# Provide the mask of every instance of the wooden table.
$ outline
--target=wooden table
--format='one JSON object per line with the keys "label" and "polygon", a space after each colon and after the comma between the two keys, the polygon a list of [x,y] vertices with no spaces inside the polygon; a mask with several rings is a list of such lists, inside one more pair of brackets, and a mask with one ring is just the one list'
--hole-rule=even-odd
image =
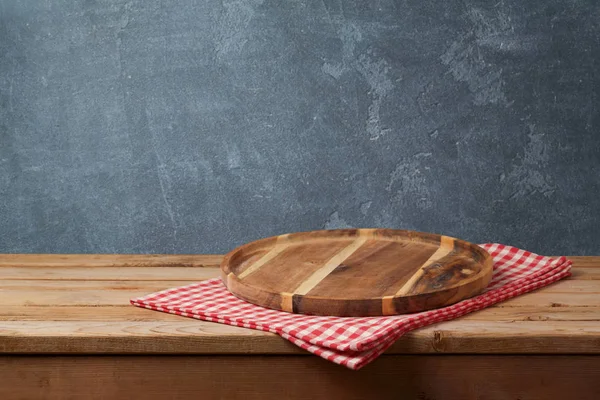
{"label": "wooden table", "polygon": [[548,287],[454,321],[439,324],[413,332],[400,339],[385,355],[359,371],[350,371],[309,354],[273,334],[190,319],[133,307],[128,302],[130,298],[163,289],[217,276],[221,255],[174,256],[96,255],[1,255],[0,264],[0,399],[154,399],[210,398],[359,399],[409,398],[422,399],[597,399],[600,389],[600,257],[574,257],[573,277]]}

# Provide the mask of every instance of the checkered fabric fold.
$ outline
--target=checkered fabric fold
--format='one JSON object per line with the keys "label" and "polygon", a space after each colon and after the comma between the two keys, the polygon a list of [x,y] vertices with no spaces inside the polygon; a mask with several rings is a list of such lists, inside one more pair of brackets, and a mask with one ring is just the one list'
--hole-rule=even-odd
{"label": "checkered fabric fold", "polygon": [[494,261],[493,277],[487,288],[479,295],[447,307],[412,314],[382,317],[329,317],[301,315],[263,308],[238,299],[228,291],[219,278],[170,289],[132,299],[131,305],[197,319],[276,333],[298,346],[325,359],[356,371],[374,360],[404,334],[418,328],[459,317],[542,287],[569,276],[572,262],[564,257],[552,258],[542,256],[510,246],[493,243],[479,245],[490,253]]}

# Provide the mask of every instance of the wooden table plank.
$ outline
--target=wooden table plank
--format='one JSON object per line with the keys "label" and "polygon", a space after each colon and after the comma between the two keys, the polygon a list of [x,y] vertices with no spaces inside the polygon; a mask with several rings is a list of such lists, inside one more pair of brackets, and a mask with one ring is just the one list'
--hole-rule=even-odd
{"label": "wooden table plank", "polygon": [[[0,303],[4,306],[0,311],[0,351],[9,353],[64,352],[72,353],[203,354],[239,353],[272,354],[307,354],[274,334],[205,322],[137,308],[129,305],[129,298],[217,276],[220,256],[129,256],[115,255],[69,256],[15,255],[0,257]],[[472,352],[491,353],[534,352],[565,353],[571,352],[600,353],[600,331],[596,327],[600,317],[600,257],[572,257],[574,264],[573,277],[550,286],[453,321],[438,324],[409,333],[392,347],[388,353],[455,353]]]}
{"label": "wooden table plank", "polygon": [[315,357],[279,356],[168,356],[156,357],[134,356],[77,357],[61,356],[48,357],[34,356],[26,357],[0,356],[0,375],[8,385],[0,385],[0,399],[45,399],[50,400],[75,399],[233,399],[256,400],[282,398],[291,400],[346,399],[350,400],[375,399],[469,400],[486,399],[520,399],[535,400],[560,399],[595,400],[600,392],[600,364],[595,356],[506,356],[482,355],[426,356],[387,355],[358,371],[351,371]]}
{"label": "wooden table plank", "polygon": [[202,267],[209,266],[216,267],[220,265],[223,255],[173,255],[151,254],[136,255],[124,254],[0,254],[0,268],[5,267],[17,267],[24,268],[33,267],[37,268],[42,267],[82,267],[86,268],[93,267],[189,267]]}
{"label": "wooden table plank", "polygon": [[[156,312],[128,305],[92,306],[68,306],[62,305],[56,306],[40,305],[3,305],[0,309],[0,321],[134,321],[181,321],[183,317],[161,312]],[[521,321],[600,321],[600,306],[594,307],[563,307],[541,306],[531,307],[526,306],[522,307],[491,307],[463,316],[460,320],[508,322]]]}
{"label": "wooden table plank", "polygon": [[586,268],[574,267],[572,270],[572,276],[568,279],[575,280],[600,280],[600,263],[597,268],[592,268],[590,267]]}
{"label": "wooden table plank", "polygon": [[219,275],[219,267],[182,267],[174,266],[161,268],[156,266],[126,267],[117,266],[97,267],[36,267],[32,266],[26,267],[5,267],[0,267],[0,281],[19,280],[43,280],[66,281],[128,281],[132,280],[139,281],[156,281],[165,282],[186,280],[193,281],[198,281],[213,278]]}
{"label": "wooden table plank", "polygon": [[573,262],[573,266],[578,269],[585,268],[592,268],[596,269],[600,268],[600,256],[567,256],[567,258]]}
{"label": "wooden table plank", "polygon": [[[131,298],[142,296],[153,292],[196,282],[195,280],[185,281],[136,281],[132,280],[114,281],[50,280],[0,280],[0,304],[7,305],[53,306],[111,306],[128,305]],[[600,281],[561,281],[542,289],[500,303],[495,307],[562,307],[566,306],[577,307],[595,307],[600,306]]]}
{"label": "wooden table plank", "polygon": [[600,384],[596,377],[600,371],[600,257],[570,257],[574,262],[573,276],[569,279],[455,320],[429,326],[406,334],[375,362],[358,371],[350,371],[314,356],[274,334],[191,319],[134,307],[129,304],[129,298],[217,276],[221,256],[61,255],[0,255],[0,377],[11,384],[0,385],[0,399],[23,398],[61,399],[66,398],[233,398],[256,399],[280,397],[292,399],[365,398],[392,398],[445,399],[516,398],[529,399],[563,398],[596,399]]}
{"label": "wooden table plank", "polygon": [[547,293],[542,289],[537,291],[522,295],[505,301],[495,306],[498,307],[534,307],[538,306],[543,307],[593,307],[600,306],[600,296],[595,293]]}
{"label": "wooden table plank", "polygon": [[141,296],[172,287],[187,285],[194,281],[70,281],[66,280],[62,281],[55,280],[47,281],[33,280],[29,281],[15,280],[0,281],[0,304],[7,305],[33,305],[42,306],[67,305],[94,306],[127,305],[131,298]]}
{"label": "wooden table plank", "polygon": [[[289,352],[290,348],[280,346],[283,339],[268,333],[190,319],[175,321],[4,321],[0,322],[0,353],[67,353],[84,354],[97,353],[126,354],[131,353],[154,354],[233,354],[252,352],[267,354]],[[388,353],[393,354],[416,353],[471,353],[502,354],[525,353],[568,354],[572,353],[587,354],[600,354],[600,324],[596,321],[526,321],[504,322],[456,320],[434,325],[410,332],[398,340]]]}

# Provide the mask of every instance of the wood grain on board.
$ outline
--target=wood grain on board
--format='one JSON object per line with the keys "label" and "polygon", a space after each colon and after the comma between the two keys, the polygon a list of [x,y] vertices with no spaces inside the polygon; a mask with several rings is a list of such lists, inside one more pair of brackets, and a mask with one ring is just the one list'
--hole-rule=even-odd
{"label": "wood grain on board", "polygon": [[264,307],[303,314],[346,316],[375,316],[411,313],[446,306],[476,295],[485,288],[491,279],[493,263],[490,255],[478,246],[455,238],[411,231],[384,229],[341,229],[294,233],[264,239],[241,246],[226,255],[221,265],[223,282],[233,294],[247,301]]}

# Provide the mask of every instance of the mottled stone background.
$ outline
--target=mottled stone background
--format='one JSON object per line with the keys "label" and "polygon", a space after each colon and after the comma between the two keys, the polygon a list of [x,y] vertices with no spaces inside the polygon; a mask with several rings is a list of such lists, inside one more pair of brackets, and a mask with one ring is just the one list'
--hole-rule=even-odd
{"label": "mottled stone background", "polygon": [[3,0],[0,4],[0,252],[107,253],[218,253],[258,238],[292,231],[345,227],[391,227],[443,233],[478,242],[498,241],[547,254],[600,254],[600,3],[592,0],[505,1],[261,1]]}

